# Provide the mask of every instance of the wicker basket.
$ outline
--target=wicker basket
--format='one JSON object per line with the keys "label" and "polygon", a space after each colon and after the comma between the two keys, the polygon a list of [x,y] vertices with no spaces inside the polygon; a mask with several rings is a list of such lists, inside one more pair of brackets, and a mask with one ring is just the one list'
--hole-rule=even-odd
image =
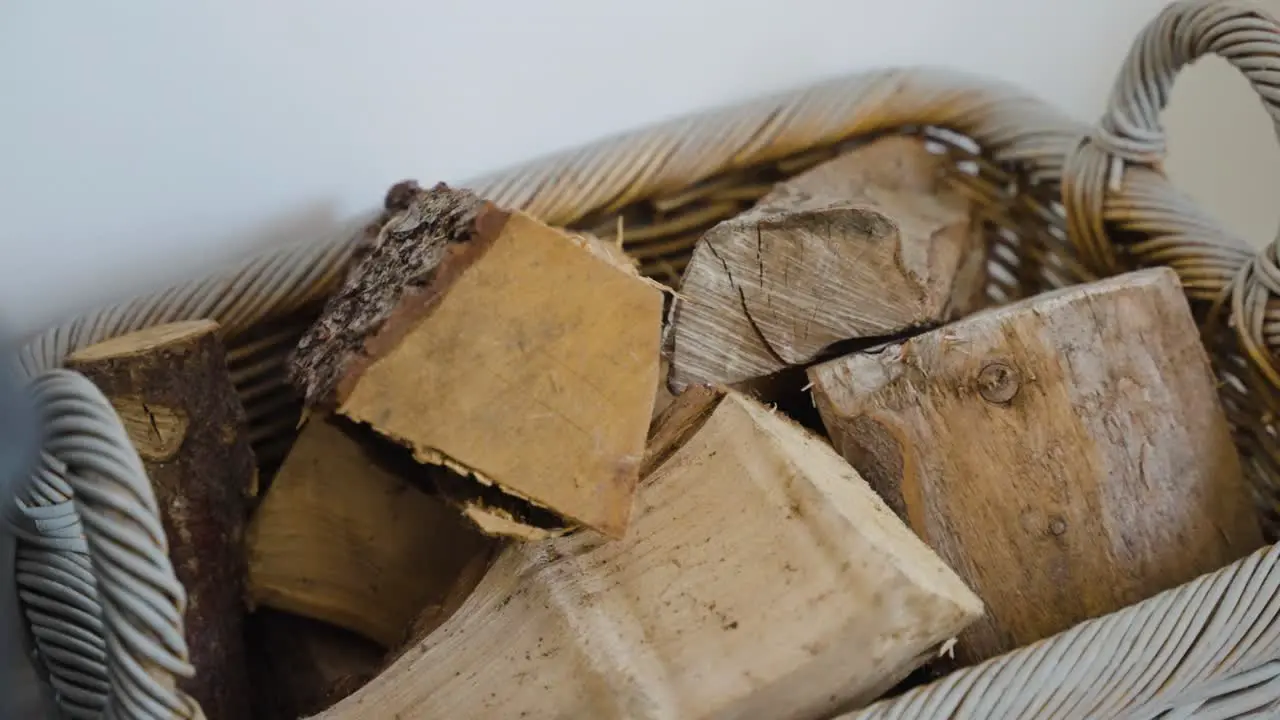
{"label": "wicker basket", "polygon": [[[625,226],[625,245],[652,278],[676,283],[700,232],[748,207],[775,183],[881,133],[915,133],[935,139],[952,158],[952,183],[983,206],[994,259],[988,296],[993,304],[1141,266],[1168,265],[1180,275],[1222,380],[1223,399],[1265,524],[1273,539],[1280,528],[1280,450],[1274,422],[1280,374],[1272,354],[1280,343],[1280,272],[1275,245],[1257,256],[1181,196],[1160,172],[1164,143],[1158,117],[1178,69],[1208,52],[1224,57],[1249,77],[1274,120],[1280,120],[1280,25],[1245,2],[1188,0],[1171,5],[1143,32],[1126,62],[1101,123],[1094,129],[1076,123],[1032,96],[990,81],[933,69],[903,69],[867,73],[630,133],[466,184],[498,203],[523,210],[549,222],[609,237]],[[350,246],[345,237],[337,242],[299,244],[269,253],[206,279],[94,312],[41,335],[25,348],[21,363],[47,413],[46,459],[13,515],[21,537],[19,555],[43,582],[18,585],[53,602],[100,609],[101,624],[27,613],[60,704],[91,716],[107,702],[114,718],[198,717],[199,710],[171,682],[189,671],[181,638],[182,589],[172,577],[147,480],[108,404],[86,380],[56,368],[69,351],[160,321],[208,317],[221,322],[260,460],[269,469],[288,450],[300,408],[282,374],[282,361],[343,270]],[[851,715],[857,718],[1211,718],[1280,716],[1280,551],[1273,547],[1155,598]],[[72,637],[97,649],[68,661]]]}

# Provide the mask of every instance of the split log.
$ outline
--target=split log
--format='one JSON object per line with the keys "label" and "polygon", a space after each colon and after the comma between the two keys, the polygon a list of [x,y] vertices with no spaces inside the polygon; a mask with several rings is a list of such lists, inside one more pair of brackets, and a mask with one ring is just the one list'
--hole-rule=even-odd
{"label": "split log", "polygon": [[254,720],[292,720],[324,710],[356,690],[377,674],[383,665],[383,650],[376,644],[355,634],[321,622],[286,613],[263,609],[253,614],[247,621],[255,695]]}
{"label": "split log", "polygon": [[[584,525],[618,538],[626,528],[657,382],[662,300],[660,290],[596,241],[555,230],[522,213],[505,211],[468,192],[440,186],[420,194],[407,210],[389,220],[299,345],[291,375],[311,406],[328,407],[407,447],[420,462],[447,466],[474,482],[467,513],[489,532],[525,538],[544,536],[567,525]],[[492,502],[498,492],[511,502]],[[551,517],[551,528],[535,519]]]}
{"label": "split log", "polygon": [[1066,289],[986,312],[877,351],[851,355],[810,369],[814,397],[835,447],[985,601],[989,613],[960,638],[956,658],[970,664],[1055,634],[1079,622],[1120,609],[1233,562],[1262,543],[1204,349],[1175,273],[1160,268]]}
{"label": "split log", "polygon": [[697,244],[670,313],[666,342],[672,365],[670,383],[677,392],[692,384],[731,385],[769,394],[751,383],[791,367],[806,365],[840,342],[892,337],[912,329],[934,326],[977,309],[982,303],[985,275],[985,245],[979,218],[966,197],[942,185],[948,159],[931,153],[920,138],[889,137],[867,144],[778,185],[753,208],[710,229]]}
{"label": "split log", "polygon": [[215,323],[206,320],[162,325],[122,336],[75,352],[66,363],[96,384],[112,403],[141,458],[154,489],[176,576],[187,592],[185,632],[190,658],[197,674],[179,685],[199,702],[210,720],[247,718],[249,693],[243,640],[244,532],[248,500],[256,490],[256,463],[249,443],[243,409],[237,399]]}
{"label": "split log", "polygon": [[252,603],[322,621],[356,633],[388,649],[398,648],[422,626],[432,627],[449,610],[447,601],[455,592],[468,592],[480,579],[466,570],[477,561],[487,565],[495,543],[474,529],[442,500],[415,486],[415,478],[432,471],[356,439],[357,428],[341,428],[338,419],[312,418],[307,422],[252,519],[248,536],[249,596]]}
{"label": "split log", "polygon": [[811,718],[870,701],[919,665],[981,613],[981,603],[828,446],[781,415],[743,396],[695,388],[679,396],[654,427],[631,532],[615,542],[587,531],[545,541],[510,545],[463,607],[441,627],[359,691],[317,717],[332,720],[378,717],[421,718],[581,717],[586,718]]}

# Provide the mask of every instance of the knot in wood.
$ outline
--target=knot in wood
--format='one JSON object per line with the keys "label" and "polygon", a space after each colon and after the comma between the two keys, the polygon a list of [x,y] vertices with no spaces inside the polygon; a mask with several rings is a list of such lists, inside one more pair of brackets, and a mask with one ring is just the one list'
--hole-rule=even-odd
{"label": "knot in wood", "polygon": [[977,378],[977,387],[982,397],[989,402],[999,404],[1006,404],[1014,398],[1020,389],[1020,376],[1016,369],[1004,361],[995,361],[987,364],[980,372]]}

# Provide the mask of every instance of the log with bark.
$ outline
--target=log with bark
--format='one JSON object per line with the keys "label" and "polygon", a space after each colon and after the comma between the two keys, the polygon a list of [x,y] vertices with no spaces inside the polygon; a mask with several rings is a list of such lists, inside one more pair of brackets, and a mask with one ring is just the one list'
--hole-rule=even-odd
{"label": "log with bark", "polygon": [[347,629],[392,650],[437,623],[458,603],[450,600],[461,592],[463,598],[480,579],[474,566],[486,567],[495,549],[494,541],[477,531],[441,498],[431,493],[430,469],[398,454],[406,451],[359,437],[361,429],[335,418],[309,418],[251,522],[248,538],[249,597],[255,605],[278,609]]}
{"label": "log with bark", "polygon": [[243,415],[227,368],[225,351],[217,335],[217,325],[209,320],[161,325],[112,339],[71,354],[66,364],[94,382],[111,401],[142,460],[154,489],[176,576],[186,590],[185,634],[195,675],[179,685],[201,704],[208,719],[240,720],[248,716],[248,686],[243,639],[244,533],[248,499],[256,490],[256,470]]}
{"label": "log with bark", "polygon": [[1176,274],[1161,268],[1061,290],[979,314],[897,344],[831,361],[810,369],[814,397],[834,445],[930,546],[976,590],[989,607],[986,617],[961,636],[956,651],[961,662],[977,662],[1059,632],[1083,620],[1115,611],[1223,566],[1259,547],[1261,541],[1207,357]]}
{"label": "log with bark", "polygon": [[812,718],[869,701],[893,685],[981,614],[981,602],[887,507],[829,446],[777,413],[744,396],[694,388],[678,397],[654,426],[632,528],[624,539],[611,541],[591,531],[508,547],[460,610],[366,686],[317,717],[332,720],[380,717],[501,719],[525,717],[642,718]]}
{"label": "log with bark", "polygon": [[311,406],[330,409],[408,448],[419,462],[446,466],[469,480],[469,488],[452,488],[467,514],[488,532],[531,540],[580,524],[618,538],[626,528],[657,382],[662,292],[600,241],[555,230],[522,213],[503,210],[469,192],[441,186],[417,192],[406,208],[388,220],[369,247],[363,249],[345,281],[299,344],[291,375]]}
{"label": "log with bark", "polygon": [[977,309],[982,303],[985,275],[985,244],[978,216],[968,199],[942,184],[948,159],[930,152],[921,138],[895,136],[873,141],[780,184],[749,211],[713,227],[698,242],[671,309],[665,343],[671,359],[670,384],[676,392],[692,384],[728,385],[750,390],[766,401],[786,394],[767,379],[785,369],[809,364],[837,344],[896,336],[908,330],[936,325]]}

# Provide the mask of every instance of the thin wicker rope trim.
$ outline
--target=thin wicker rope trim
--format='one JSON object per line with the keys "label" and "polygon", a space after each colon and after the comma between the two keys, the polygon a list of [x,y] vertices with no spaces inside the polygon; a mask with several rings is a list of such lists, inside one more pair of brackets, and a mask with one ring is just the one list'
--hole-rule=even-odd
{"label": "thin wicker rope trim", "polygon": [[[1272,707],[1280,698],[1280,594],[1280,547],[1274,545],[1224,569],[1113,614],[1083,623],[1054,637],[981,664],[951,674],[936,683],[845,716],[841,720],[916,720],[922,718],[1028,719],[1200,717],[1238,717],[1243,712]],[[1229,707],[1232,714],[1216,714]]]}
{"label": "thin wicker rope trim", "polygon": [[[1109,150],[1143,162],[1148,156],[1129,152],[1107,134],[1081,145],[1090,132],[1035,98],[1007,86],[935,68],[866,73],[627,134],[466,183],[497,203],[524,210],[552,224],[572,225],[643,200],[680,193],[718,175],[775,161],[786,163],[849,138],[909,127],[940,126],[973,138],[995,165],[1015,169],[1034,186],[1062,187],[1069,228],[1087,265],[1109,269],[1118,259],[1098,240],[1108,227],[1144,238],[1123,249],[1135,262],[1168,264],[1176,270],[1192,298],[1211,299],[1247,285],[1260,273],[1245,245],[1202,214],[1157,172],[1136,166],[1117,176]],[[1079,695],[1087,690],[1107,699],[1101,709],[1138,713],[1132,716],[1164,717],[1226,717],[1274,703],[1278,690],[1275,610],[1269,603],[1278,586],[1274,548],[1144,603],[876,707],[883,717],[1043,717],[1062,706],[1092,707]],[[286,319],[324,297],[342,272],[352,246],[344,237],[334,241],[301,243],[266,253],[211,277],[87,314],[36,337],[22,352],[22,366],[30,378],[59,365],[70,351],[156,323],[195,318],[217,319],[231,347],[230,358],[258,440],[289,429],[276,412],[260,409],[288,394],[280,379],[283,352],[297,335]],[[138,580],[110,571],[109,559],[93,564],[104,602],[109,654],[122,648],[109,640],[125,636],[117,602],[127,601]],[[128,669],[156,648],[132,647],[107,659],[112,682],[158,699],[157,690]],[[1112,661],[1123,653],[1168,670],[1169,686],[1159,687],[1138,671],[1123,671]],[[116,535],[121,553],[155,553],[155,537]],[[154,522],[154,507],[121,496],[121,509],[139,522]],[[102,516],[81,510],[90,537],[113,530]],[[157,717],[141,704],[125,709],[121,717]],[[1270,347],[1280,328],[1275,322],[1256,336]],[[173,637],[167,619],[150,631]],[[1254,55],[1275,56],[1274,39]],[[1181,3],[1175,11],[1198,11],[1200,3]],[[168,662],[171,673],[185,668]]]}
{"label": "thin wicker rope trim", "polygon": [[[37,377],[32,387],[44,430],[46,459],[25,497],[24,508],[56,508],[69,496],[83,525],[83,537],[65,539],[62,548],[37,541],[19,552],[36,566],[26,571],[53,585],[44,605],[27,605],[55,616],[47,622],[32,622],[42,654],[58,650],[49,660],[60,705],[71,715],[81,717],[194,720],[203,717],[197,704],[176,687],[177,678],[191,676],[182,624],[186,592],[174,576],[150,481],[111,404],[89,380],[66,370],[51,370]],[[28,532],[55,536],[67,527],[69,517],[60,512],[50,519],[28,511]],[[97,582],[79,582],[78,560],[86,555]],[[81,648],[82,633],[100,634],[105,642]],[[85,673],[86,682],[68,682],[68,667]],[[69,560],[60,566],[53,551],[70,550]],[[37,596],[40,583],[18,581]],[[40,523],[46,518],[54,521],[53,534]],[[80,616],[67,612],[67,607],[80,611]],[[107,688],[100,686],[104,670]]]}

